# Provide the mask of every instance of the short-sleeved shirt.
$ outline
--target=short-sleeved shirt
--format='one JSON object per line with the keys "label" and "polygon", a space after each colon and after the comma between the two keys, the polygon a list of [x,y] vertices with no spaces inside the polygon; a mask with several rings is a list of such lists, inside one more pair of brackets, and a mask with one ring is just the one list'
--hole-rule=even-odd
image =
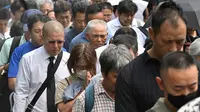
{"label": "short-sleeved shirt", "polygon": [[67,89],[68,83],[67,78],[63,79],[57,84],[57,85],[55,93],[55,103],[56,105],[61,102],[63,102],[63,94],[66,87]]}
{"label": "short-sleeved shirt", "polygon": [[[101,81],[100,82],[94,85],[94,104],[93,108],[91,112],[115,112],[115,103],[114,99],[111,98],[107,93],[103,87]],[[83,91],[78,97],[75,102],[72,109],[73,112],[85,112],[85,91]]]}
{"label": "short-sleeved shirt", "polygon": [[[3,45],[0,53],[0,58],[1,56],[0,61],[0,66],[2,66],[8,63],[9,59],[8,61],[11,46],[13,41],[13,38],[8,38],[10,39],[7,39]],[[25,38],[26,37],[22,36],[19,44],[20,45],[26,42]]]}
{"label": "short-sleeved shirt", "polygon": [[8,77],[11,78],[16,78],[18,72],[19,64],[20,61],[23,55],[39,47],[34,45],[29,41],[23,44],[24,45],[19,46],[13,51],[10,61],[8,73]]}

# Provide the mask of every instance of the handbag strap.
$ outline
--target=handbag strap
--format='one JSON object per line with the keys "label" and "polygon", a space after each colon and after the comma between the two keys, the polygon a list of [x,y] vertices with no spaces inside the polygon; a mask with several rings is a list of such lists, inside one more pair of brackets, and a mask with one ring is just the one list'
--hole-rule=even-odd
{"label": "handbag strap", "polygon": [[[48,79],[47,77],[41,86],[32,100],[31,103],[29,103],[25,112],[31,112],[35,104],[45,89],[48,85]],[[53,69],[51,73],[52,74],[56,74],[55,73],[60,63],[62,58],[63,52],[61,51],[58,56],[55,64]],[[49,75],[50,75],[50,74],[46,74]]]}

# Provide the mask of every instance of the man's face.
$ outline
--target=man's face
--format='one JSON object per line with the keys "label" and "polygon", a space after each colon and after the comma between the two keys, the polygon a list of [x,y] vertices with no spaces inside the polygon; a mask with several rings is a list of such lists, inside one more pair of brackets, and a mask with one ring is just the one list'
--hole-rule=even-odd
{"label": "man's face", "polygon": [[102,76],[104,77],[103,81],[106,87],[104,88],[110,91],[111,92],[115,92],[116,81],[117,77],[117,73],[115,72],[108,72],[108,75],[106,76]]}
{"label": "man's face", "polygon": [[42,11],[46,16],[47,14],[50,10],[53,10],[52,6],[50,5],[52,4],[46,3],[40,6],[41,13]]}
{"label": "man's face", "polygon": [[104,16],[104,20],[105,22],[109,22],[111,20],[112,14],[112,10],[108,9],[103,9],[102,11]]}
{"label": "man's face", "polygon": [[88,18],[88,22],[91,20],[96,19],[103,20],[104,16],[102,12],[98,12],[100,13],[93,14],[89,14],[87,18]]}
{"label": "man's face", "polygon": [[69,25],[71,21],[71,15],[70,11],[65,11],[67,12],[61,13],[56,14],[56,17],[57,21],[61,23],[64,27],[64,28],[69,27]]}
{"label": "man's face", "polygon": [[119,20],[122,26],[130,26],[132,24],[132,20],[133,20],[135,14],[133,13],[120,13],[122,14],[118,14]]}
{"label": "man's face", "polygon": [[107,32],[106,27],[100,24],[97,24],[96,26],[86,33],[86,37],[87,39],[90,43],[95,49],[104,45],[106,41],[107,37]]}
{"label": "man's face", "polygon": [[42,30],[44,23],[39,21],[37,22],[34,24],[33,23],[33,27],[30,32],[31,40],[32,43],[37,46],[42,46],[43,45],[43,41]]}
{"label": "man's face", "polygon": [[55,13],[53,11],[48,13],[48,17],[53,20],[56,20],[55,15]]}
{"label": "man's face", "polygon": [[7,28],[8,20],[1,20],[0,18],[0,33],[4,34],[6,32]]}
{"label": "man's face", "polygon": [[175,97],[184,95],[185,96],[189,95],[190,94],[195,93],[198,89],[198,70],[196,66],[194,65],[191,66],[185,69],[183,69],[169,68],[169,69],[165,71],[161,71],[162,76],[164,76],[161,84],[159,85],[161,89],[163,89],[165,94],[165,98],[168,99],[169,99],[169,94],[175,96]]}
{"label": "man's face", "polygon": [[45,37],[44,42],[44,46],[46,50],[50,56],[55,56],[59,54],[63,46],[64,40],[64,31],[62,32],[49,32],[47,36],[49,37]]}
{"label": "man's face", "polygon": [[156,35],[155,36],[151,28],[150,31],[150,35],[153,42],[154,43],[153,46],[154,49],[157,54],[158,57],[161,58],[166,54],[169,52],[176,51],[181,51],[182,48],[185,42],[186,36],[186,26],[184,22],[180,19],[178,19],[177,21],[178,23],[176,24],[178,24],[177,28],[174,28],[168,20],[167,20],[162,24],[160,28],[160,32]]}
{"label": "man's face", "polygon": [[77,12],[75,17],[74,20],[74,26],[77,31],[82,32],[86,26],[85,19],[85,13],[83,13]]}
{"label": "man's face", "polygon": [[20,10],[16,11],[14,15],[14,20],[16,21],[20,21],[21,17],[24,12],[24,8],[22,7],[21,6]]}

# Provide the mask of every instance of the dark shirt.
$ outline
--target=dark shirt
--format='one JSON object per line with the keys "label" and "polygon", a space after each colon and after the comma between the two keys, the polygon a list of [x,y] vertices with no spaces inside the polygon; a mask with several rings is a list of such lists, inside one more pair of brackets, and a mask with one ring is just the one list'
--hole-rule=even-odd
{"label": "dark shirt", "polygon": [[71,28],[73,29],[69,29],[65,31],[65,39],[64,48],[68,51],[69,50],[69,46],[72,39],[77,36],[80,32],[76,31],[75,28]]}
{"label": "dark shirt", "polygon": [[164,93],[160,89],[156,82],[156,77],[161,75],[159,73],[160,65],[160,61],[150,57],[146,50],[145,52],[136,58],[131,62],[123,68],[123,69],[119,74],[117,80],[116,89],[115,104],[115,108],[116,112],[144,112],[152,107],[156,102],[159,98],[164,96]]}

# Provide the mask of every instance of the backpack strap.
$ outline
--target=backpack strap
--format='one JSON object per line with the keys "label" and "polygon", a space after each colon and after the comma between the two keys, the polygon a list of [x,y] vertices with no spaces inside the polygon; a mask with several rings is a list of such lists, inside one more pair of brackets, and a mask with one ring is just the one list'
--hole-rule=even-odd
{"label": "backpack strap", "polygon": [[94,85],[90,85],[92,86],[88,86],[85,91],[85,112],[91,112],[92,108],[93,110],[94,102]]}
{"label": "backpack strap", "polygon": [[141,32],[148,38],[150,37],[149,34],[149,32],[142,26],[140,26],[138,27]]}
{"label": "backpack strap", "polygon": [[21,37],[22,36],[17,36],[13,37],[13,39],[10,50],[9,55],[8,62],[9,62],[12,54],[14,50],[17,46],[19,46],[20,41]]}
{"label": "backpack strap", "polygon": [[[48,85],[49,79],[48,78],[48,76],[40,87],[35,95],[32,100],[28,105],[25,112],[31,112],[35,104],[45,89]],[[55,73],[57,70],[58,66],[59,66],[63,55],[63,51],[61,51],[58,56],[52,71],[50,74],[46,74],[48,75],[55,74]]]}
{"label": "backpack strap", "polygon": [[0,37],[0,52],[1,50],[1,49],[6,40],[7,39],[1,39]]}

